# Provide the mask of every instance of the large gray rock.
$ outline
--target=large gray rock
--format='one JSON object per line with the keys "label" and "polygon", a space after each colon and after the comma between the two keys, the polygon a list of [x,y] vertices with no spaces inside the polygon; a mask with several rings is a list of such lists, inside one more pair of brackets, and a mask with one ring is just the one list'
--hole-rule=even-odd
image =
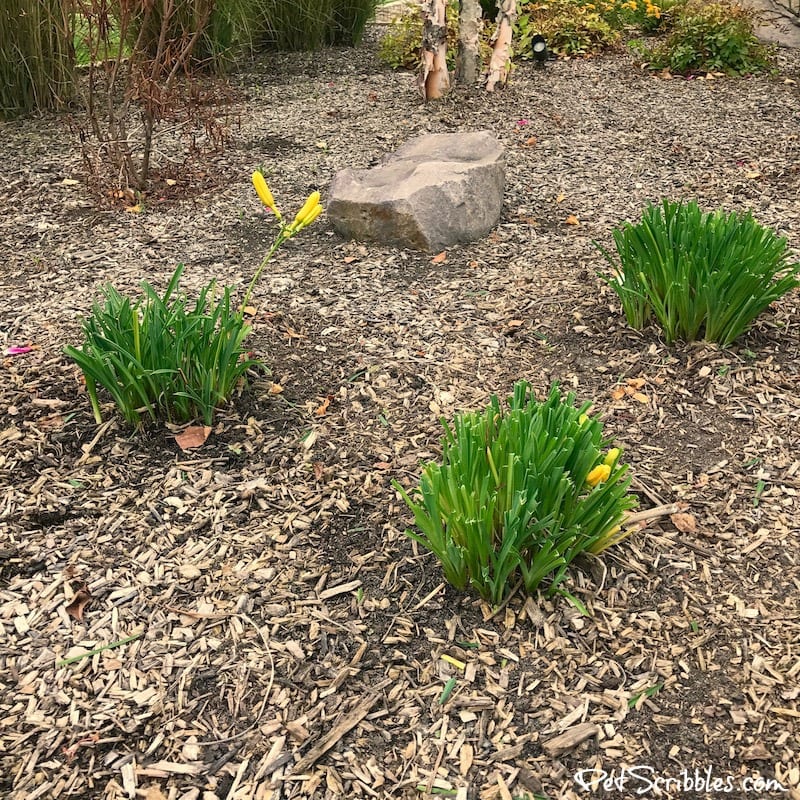
{"label": "large gray rock", "polygon": [[328,217],[337,232],[346,237],[430,251],[439,250],[456,243],[472,241],[486,235],[497,223],[500,217],[505,176],[503,147],[490,132],[425,135],[411,140],[385,159],[383,164],[370,169],[347,169],[337,173],[332,183],[327,208]]}

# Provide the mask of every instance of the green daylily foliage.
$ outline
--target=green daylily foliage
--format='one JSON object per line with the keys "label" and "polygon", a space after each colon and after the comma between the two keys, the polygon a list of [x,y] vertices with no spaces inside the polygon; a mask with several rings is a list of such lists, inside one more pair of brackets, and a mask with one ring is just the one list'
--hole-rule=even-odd
{"label": "green daylily foliage", "polygon": [[442,462],[424,465],[418,488],[410,494],[395,481],[394,485],[414,515],[416,529],[405,532],[435,555],[441,563],[446,579],[459,590],[473,589],[485,600],[496,605],[503,602],[519,580],[527,593],[533,593],[547,580],[551,595],[564,580],[570,563],[582,552],[599,552],[621,538],[617,533],[625,515],[636,501],[628,492],[627,466],[615,462],[608,480],[592,488],[585,483],[588,473],[603,461],[608,441],[603,440],[600,423],[586,416],[590,403],[576,409],[572,392],[564,398],[555,384],[544,402],[536,402],[526,381],[517,382],[506,410],[495,395],[484,412],[457,414],[452,429],[443,419]]}
{"label": "green daylily foliage", "polygon": [[701,338],[727,346],[746,331],[757,317],[774,301],[799,285],[800,263],[790,263],[786,239],[759,225],[749,213],[702,212],[695,202],[672,202],[665,199],[660,206],[648,205],[639,224],[625,223],[613,233],[619,261],[598,245],[614,272],[604,278],[620,299],[629,325],[640,330],[655,317],[668,344],[680,339],[691,341]]}
{"label": "green daylily foliage", "polygon": [[179,263],[162,297],[146,282],[142,283],[143,296],[136,302],[124,297],[111,285],[105,288],[103,305],[95,301],[90,315],[83,323],[84,342],[80,348],[67,346],[64,351],[82,369],[96,422],[102,421],[97,390],[100,386],[110,394],[121,414],[128,423],[139,427],[144,418],[180,423],[198,419],[207,425],[212,424],[214,412],[229,400],[239,381],[250,368],[264,365],[246,355],[243,343],[250,329],[241,312],[232,306],[230,290],[227,286],[219,296],[215,281],[203,287],[194,305],[177,289],[184,266]]}

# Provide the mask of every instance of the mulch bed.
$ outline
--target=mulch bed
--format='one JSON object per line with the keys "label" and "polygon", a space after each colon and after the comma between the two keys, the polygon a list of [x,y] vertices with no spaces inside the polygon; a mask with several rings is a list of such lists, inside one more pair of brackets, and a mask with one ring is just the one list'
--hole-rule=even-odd
{"label": "mulch bed", "polygon": [[[32,344],[33,352],[3,358],[0,391],[0,795],[15,800],[56,797],[171,799],[421,797],[491,798],[685,796],[687,777],[712,771],[733,797],[800,797],[800,394],[800,292],[788,295],[727,351],[702,343],[666,347],[655,329],[632,332],[598,273],[605,265],[592,241],[609,246],[613,226],[662,196],[696,198],[705,208],[748,209],[800,247],[800,93],[797,54],[782,54],[777,77],[668,79],[643,72],[626,54],[516,69],[509,87],[495,95],[457,91],[440,104],[421,106],[410,76],[383,70],[369,46],[358,50],[271,57],[241,77],[231,144],[201,174],[183,174],[184,198],[168,204],[152,194],[139,214],[98,206],[82,183],[80,153],[62,118],[3,123],[0,216],[2,346]],[[107,280],[133,294],[143,278],[162,288],[177,261],[185,261],[187,292],[214,278],[240,286],[247,282],[275,230],[251,189],[248,174],[261,162],[280,205],[292,210],[344,166],[368,166],[415,134],[491,129],[508,149],[508,180],[502,221],[489,237],[440,257],[339,240],[322,219],[279,252],[257,291],[252,348],[270,364],[221,415],[204,447],[183,453],[166,427],[131,433],[106,406],[106,422],[96,426],[76,369],[60,351],[80,339],[80,319]],[[544,393],[554,380],[590,400],[631,463],[642,508],[681,502],[684,516],[655,520],[599,560],[574,567],[567,587],[589,609],[586,617],[562,598],[518,597],[496,611],[447,587],[435,561],[403,535],[410,519],[389,481],[414,484],[420,462],[438,456],[441,415],[482,407],[493,392],[505,396],[521,377]],[[584,788],[574,775],[642,766],[626,785]],[[785,791],[748,790],[744,777],[779,780]]]}

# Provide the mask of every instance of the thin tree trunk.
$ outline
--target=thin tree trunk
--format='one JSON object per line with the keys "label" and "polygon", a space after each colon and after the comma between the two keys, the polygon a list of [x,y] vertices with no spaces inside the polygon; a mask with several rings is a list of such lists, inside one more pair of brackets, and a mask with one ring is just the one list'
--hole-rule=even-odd
{"label": "thin tree trunk", "polygon": [[482,25],[482,10],[479,0],[461,0],[459,18],[459,44],[456,75],[456,81],[464,85],[471,86],[477,83],[480,73],[480,32]]}
{"label": "thin tree trunk", "polygon": [[493,48],[486,85],[487,91],[492,92],[500,85],[504,85],[507,80],[510,60],[513,26],[517,16],[516,0],[497,0],[498,13],[497,18],[497,27],[491,42]]}
{"label": "thin tree trunk", "polygon": [[441,98],[449,88],[449,75],[446,62],[447,42],[446,11],[446,0],[424,0],[422,7],[423,19],[422,56],[422,72],[420,78],[420,87],[423,98],[428,100]]}

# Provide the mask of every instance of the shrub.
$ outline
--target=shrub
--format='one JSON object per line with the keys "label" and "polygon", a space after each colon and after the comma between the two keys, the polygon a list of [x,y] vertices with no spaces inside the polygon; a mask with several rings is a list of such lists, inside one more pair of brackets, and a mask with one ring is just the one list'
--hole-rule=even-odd
{"label": "shrub", "polygon": [[[82,58],[88,62],[86,80],[81,82],[82,112],[73,123],[79,134],[84,162],[92,182],[99,191],[115,188],[117,196],[128,196],[130,190],[143,193],[149,189],[152,170],[167,162],[164,153],[169,151],[170,166],[179,163],[174,141],[159,148],[159,137],[168,121],[171,132],[184,133],[185,144],[183,172],[190,171],[190,162],[200,154],[198,127],[208,148],[221,149],[227,140],[226,120],[219,120],[209,93],[192,81],[197,69],[223,57],[222,31],[226,26],[220,16],[213,22],[212,14],[231,7],[231,3],[221,1],[216,7],[213,0],[186,0],[180,3],[143,0],[74,0],[76,11],[76,31]],[[215,44],[212,37],[222,37]]]}
{"label": "shrub", "polygon": [[252,278],[239,309],[233,307],[230,286],[218,298],[215,280],[203,288],[193,306],[178,289],[184,266],[178,264],[162,298],[147,282],[142,283],[143,296],[135,303],[124,297],[112,286],[105,287],[105,304],[94,303],[91,314],[83,323],[84,340],[80,349],[68,345],[64,351],[82,369],[95,419],[99,424],[102,420],[97,390],[99,385],[108,391],[124,419],[132,425],[140,425],[145,417],[185,423],[200,417],[206,426],[212,423],[215,410],[228,402],[240,380],[250,368],[264,365],[246,354],[243,343],[251,328],[244,318],[245,309],[263,269],[280,245],[315,220],[322,210],[317,192],[312,193],[291,224],[284,223],[261,173],[257,172],[252,175],[256,190],[264,205],[274,212],[280,224],[279,233]]}
{"label": "shrub", "polygon": [[706,1],[690,0],[674,7],[671,16],[670,29],[666,39],[652,48],[640,42],[632,43],[654,69],[668,69],[672,72],[682,74],[693,72],[721,71],[731,74],[746,74],[770,68],[775,63],[771,50],[756,38],[754,31],[755,11],[722,0]]}
{"label": "shrub", "polygon": [[568,565],[582,552],[598,553],[625,537],[620,527],[635,500],[628,492],[627,466],[620,465],[618,448],[603,452],[610,442],[603,440],[600,423],[586,416],[590,404],[575,408],[573,393],[563,398],[555,385],[544,402],[537,402],[529,393],[529,384],[519,381],[505,411],[495,395],[484,412],[456,415],[453,431],[443,419],[442,464],[428,463],[423,469],[418,489],[410,496],[397,482],[393,484],[413,513],[418,531],[409,530],[405,533],[434,553],[441,563],[446,579],[460,591],[471,586],[484,599],[497,605],[508,595],[518,577],[527,592],[532,593],[548,578],[551,595],[565,578]]}
{"label": "shrub", "polygon": [[334,3],[332,21],[328,34],[328,42],[333,45],[354,46],[359,44],[362,40],[364,31],[369,20],[373,17],[380,0],[338,0]]}
{"label": "shrub", "polygon": [[531,58],[531,40],[536,33],[544,36],[551,51],[561,55],[583,55],[593,53],[616,44],[619,39],[619,33],[603,15],[600,3],[580,2],[573,0],[551,0],[547,2],[526,3],[522,6],[516,24],[514,43],[515,53],[522,59]]}
{"label": "shrub", "polygon": [[137,50],[149,59],[163,64],[168,73],[188,43],[197,36],[185,61],[193,68],[212,68],[219,71],[241,46],[247,47],[252,37],[249,27],[250,5],[249,0],[183,0],[177,3],[149,3],[137,0],[137,9],[126,31],[127,44],[132,51]]}
{"label": "shrub", "polygon": [[689,341],[702,337],[726,347],[748,329],[755,318],[772,302],[799,285],[800,263],[789,263],[786,239],[757,224],[750,214],[703,213],[695,202],[683,203],[664,200],[661,206],[648,205],[639,224],[625,223],[613,233],[619,264],[607,251],[599,248],[615,272],[605,279],[620,298],[628,323],[640,330],[655,316],[669,344],[679,338]]}
{"label": "shrub", "polygon": [[603,18],[616,30],[635,28],[647,33],[653,33],[663,28],[670,21],[673,8],[686,0],[601,0],[599,5]]}

